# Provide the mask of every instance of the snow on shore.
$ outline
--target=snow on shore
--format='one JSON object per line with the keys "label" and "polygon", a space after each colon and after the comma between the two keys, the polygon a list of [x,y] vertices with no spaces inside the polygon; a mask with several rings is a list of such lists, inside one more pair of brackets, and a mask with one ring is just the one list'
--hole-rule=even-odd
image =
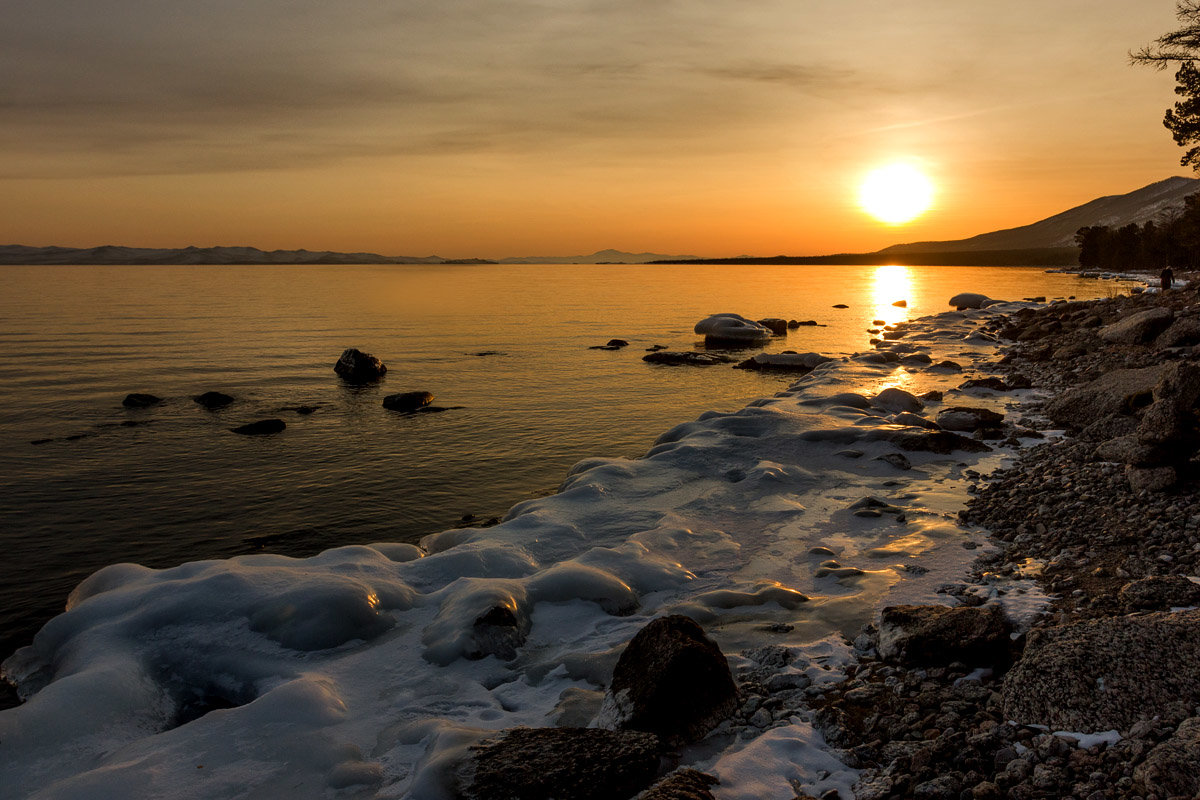
{"label": "snow on shore", "polygon": [[[785,391],[733,413],[710,412],[668,431],[641,460],[588,459],[575,466],[556,495],[520,503],[495,527],[450,530],[424,538],[421,548],[400,544],[341,547],[304,560],[263,554],[154,570],[126,563],[107,567],[81,583],[62,614],[2,666],[28,701],[0,714],[0,784],[15,796],[44,798],[401,797],[450,798],[449,775],[456,758],[487,732],[520,725],[588,724],[622,647],[649,618],[684,612],[700,622],[737,664],[739,650],[766,643],[812,648],[812,661],[836,669],[846,656],[828,637],[852,637],[886,602],[945,602],[935,589],[960,575],[985,541],[956,523],[971,468],[986,472],[1003,454],[906,452],[911,470],[879,457],[900,452],[886,437],[910,429],[862,401],[891,386],[911,392],[947,391],[943,406],[970,404],[1002,410],[1023,394],[952,393],[963,375],[884,360],[874,352],[820,365]],[[791,796],[792,785],[845,788],[854,777],[819,749],[820,736],[799,718],[752,741],[715,742],[696,759],[724,780],[713,792],[720,798]],[[920,319],[883,348],[974,366],[994,353],[994,341],[976,329],[1005,305]],[[516,622],[506,640],[477,621],[500,608]],[[850,506],[870,495],[903,512],[861,517]]]}

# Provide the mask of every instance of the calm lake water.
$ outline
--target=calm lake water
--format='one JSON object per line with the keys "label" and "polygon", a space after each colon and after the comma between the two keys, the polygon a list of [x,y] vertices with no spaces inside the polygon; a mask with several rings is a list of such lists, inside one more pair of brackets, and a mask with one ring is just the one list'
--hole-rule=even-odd
{"label": "calm lake water", "polygon": [[[640,360],[649,345],[695,348],[694,322],[718,311],[818,321],[828,327],[804,327],[764,348],[839,355],[867,349],[873,319],[892,322],[947,310],[946,299],[965,290],[1005,299],[1105,296],[1113,284],[1024,268],[799,266],[417,266],[157,267],[0,267],[0,504],[0,658],[27,642],[85,575],[110,562],[133,561],[154,567],[260,551],[307,555],[341,544],[410,540],[457,525],[462,515],[500,516],[516,501],[553,491],[572,463],[589,456],[639,456],[667,429],[708,409],[732,410],[786,387],[791,378],[731,369],[651,366]],[[331,369],[346,346],[379,355],[390,368],[384,381],[369,387],[347,387]],[[430,390],[439,405],[464,407],[439,414],[401,416],[380,407],[384,394]],[[240,437],[228,428],[267,417],[283,418],[288,430],[270,437]],[[190,398],[211,389],[237,398],[224,410],[207,412]],[[126,410],[120,402],[128,392],[149,392],[167,399],[149,410]],[[588,350],[616,336],[632,342],[624,351]],[[310,416],[280,409],[297,404],[317,407]]]}

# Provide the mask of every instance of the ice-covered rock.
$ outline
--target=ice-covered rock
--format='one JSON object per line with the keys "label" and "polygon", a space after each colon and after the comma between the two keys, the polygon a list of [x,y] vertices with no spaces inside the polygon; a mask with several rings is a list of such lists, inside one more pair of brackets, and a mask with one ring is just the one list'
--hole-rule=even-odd
{"label": "ice-covered rock", "polygon": [[726,344],[752,346],[766,344],[773,334],[770,329],[753,321],[734,313],[722,313],[705,318],[695,325],[694,332],[705,336],[707,342],[718,344]]}
{"label": "ice-covered rock", "polygon": [[678,351],[660,350],[646,354],[642,360],[649,363],[676,366],[684,365],[693,366],[709,366],[736,362],[736,358],[724,354],[695,351]]}
{"label": "ice-covered rock", "polygon": [[772,371],[794,372],[802,374],[810,371],[821,364],[833,361],[832,358],[816,353],[781,353],[779,354],[759,354],[739,363],[736,368],[741,369]]}
{"label": "ice-covered rock", "polygon": [[1002,302],[1003,301],[994,300],[982,294],[966,292],[955,295],[949,301],[949,305],[953,306],[959,310],[968,309],[980,309],[990,305]]}

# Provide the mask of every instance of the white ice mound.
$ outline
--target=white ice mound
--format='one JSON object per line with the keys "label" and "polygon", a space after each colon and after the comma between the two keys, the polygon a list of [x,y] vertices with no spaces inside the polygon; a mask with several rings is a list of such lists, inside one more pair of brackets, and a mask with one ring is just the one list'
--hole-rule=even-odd
{"label": "white ice mound", "polygon": [[[340,547],[306,559],[258,554],[156,570],[129,564],[107,566],[80,584],[68,607],[2,667],[27,702],[0,712],[0,794],[44,800],[90,797],[201,799],[259,797],[384,797],[453,800],[453,760],[489,730],[554,724],[571,707],[575,719],[608,683],[619,652],[648,620],[669,613],[689,613],[731,655],[770,641],[792,647],[861,627],[889,600],[921,601],[966,567],[972,557],[954,520],[953,490],[976,453],[905,450],[913,467],[896,490],[896,468],[880,459],[925,436],[871,405],[906,408],[924,391],[953,389],[960,376],[903,365],[898,353],[880,349],[862,357],[820,364],[785,390],[734,412],[710,411],[665,433],[642,459],[592,458],[575,465],[556,494],[520,502],[494,527],[447,530],[410,544]],[[713,743],[724,796],[794,796],[795,757],[820,757],[814,732],[793,721],[754,742]],[[908,324],[906,341],[918,341],[934,361],[952,357],[967,368],[994,355],[994,343],[969,334],[995,315],[986,310],[947,314]],[[766,329],[737,315],[719,315],[698,325],[697,332],[738,330],[762,338]],[[905,514],[855,515],[852,503],[876,495]]]}
{"label": "white ice mound", "polygon": [[734,313],[721,313],[706,318],[695,324],[694,333],[704,335],[710,340],[725,342],[749,344],[760,344],[768,342],[772,335],[771,331],[763,325]]}
{"label": "white ice mound", "polygon": [[960,310],[965,309],[980,309],[1003,301],[992,299],[982,294],[968,292],[957,294],[949,300],[949,305],[953,306]]}

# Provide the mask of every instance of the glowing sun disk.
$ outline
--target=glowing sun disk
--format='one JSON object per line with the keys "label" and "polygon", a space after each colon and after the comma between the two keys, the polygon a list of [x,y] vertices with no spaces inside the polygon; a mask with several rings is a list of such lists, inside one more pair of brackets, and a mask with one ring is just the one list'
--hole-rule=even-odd
{"label": "glowing sun disk", "polygon": [[875,169],[868,174],[861,185],[859,195],[859,203],[865,211],[880,221],[890,224],[901,224],[913,220],[929,208],[933,195],[933,183],[921,172],[909,164],[897,163]]}

